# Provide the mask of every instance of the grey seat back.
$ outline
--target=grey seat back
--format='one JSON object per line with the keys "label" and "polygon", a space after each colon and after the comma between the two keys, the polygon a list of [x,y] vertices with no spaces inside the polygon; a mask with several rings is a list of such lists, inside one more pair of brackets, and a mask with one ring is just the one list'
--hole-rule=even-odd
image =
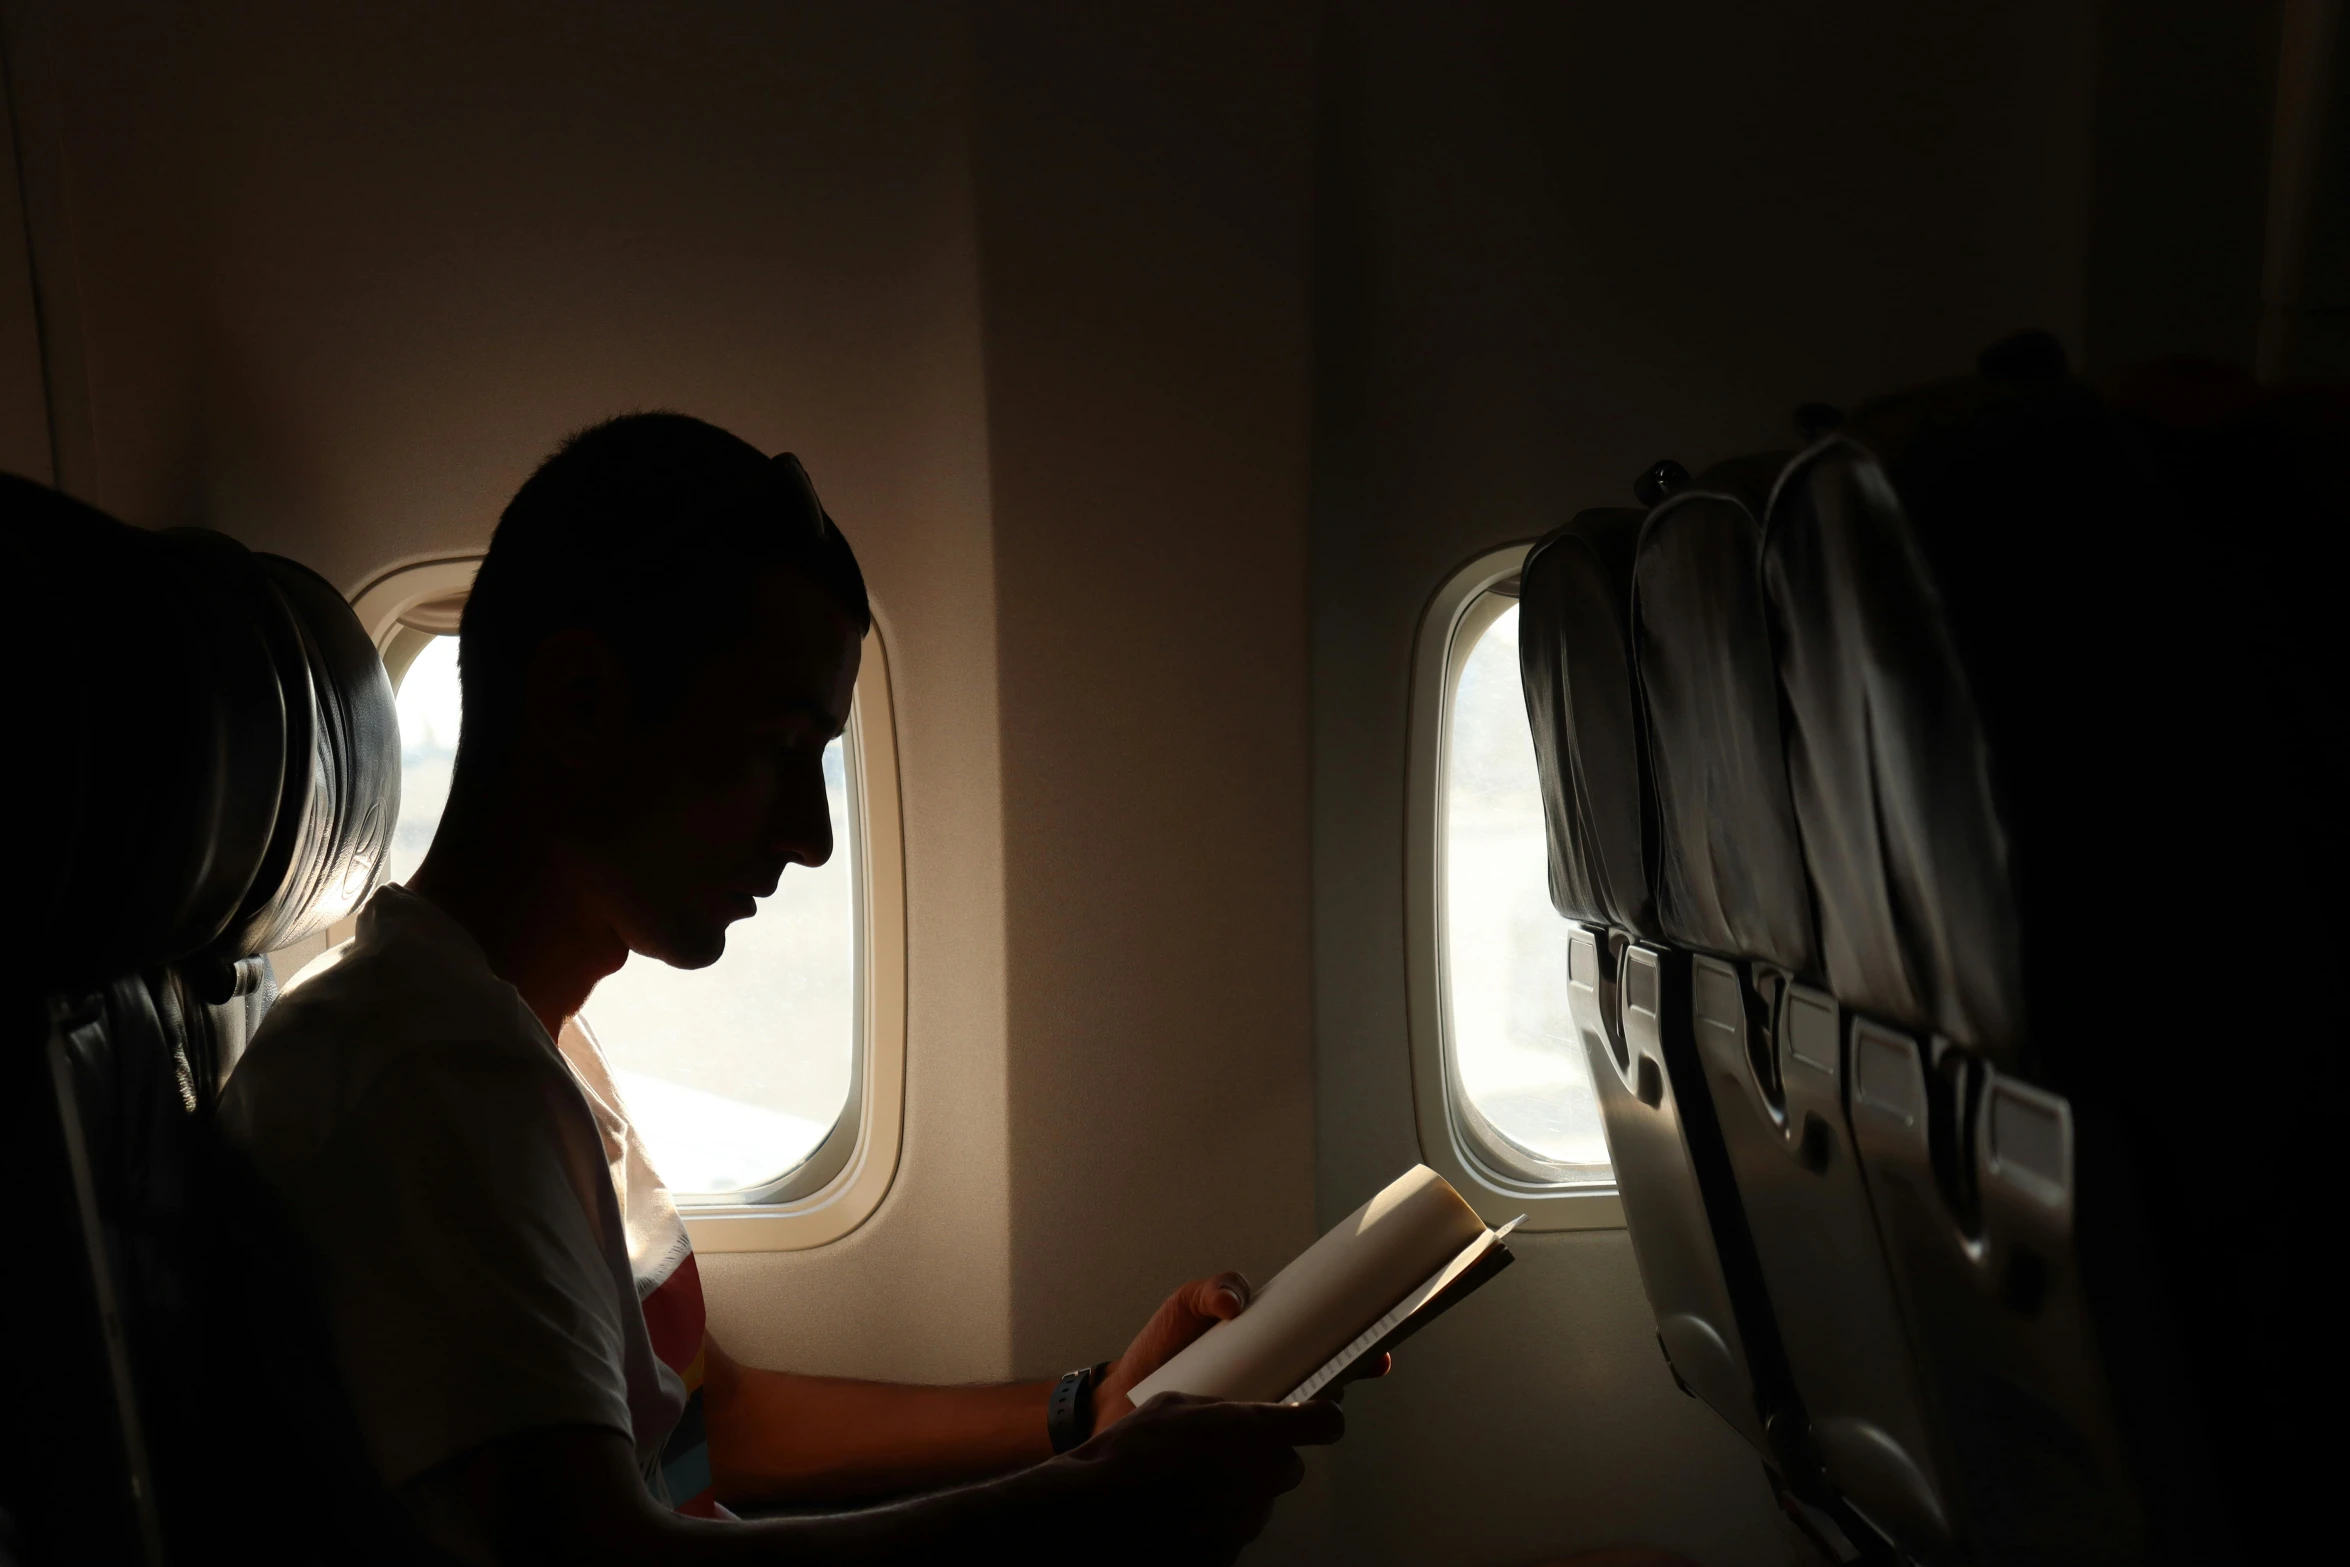
{"label": "grey seat back", "polygon": [[1657,505],[1644,526],[1634,570],[1632,625],[1656,804],[1659,920],[1666,937],[1689,950],[1687,1007],[1701,1088],[1683,1096],[1714,1116],[1764,1309],[1753,1313],[1772,1353],[1754,1355],[1778,1463],[1800,1493],[1840,1497],[1911,1535],[1938,1535],[1943,1506],[1928,1459],[1925,1424],[1867,1197],[1844,1124],[1834,1004],[1819,989],[1813,910],[1787,769],[1779,680],[1761,574],[1761,515],[1786,458],[1777,454],[1725,463]]}
{"label": "grey seat back", "polygon": [[1765,1453],[1770,1443],[1756,1393],[1748,1340],[1724,1267],[1717,1223],[1736,1223],[1708,1203],[1707,1184],[1721,1185],[1720,1157],[1708,1123],[1690,1127],[1683,1114],[1687,994],[1683,956],[1660,942],[1650,878],[1649,805],[1627,626],[1632,562],[1643,514],[1627,510],[1584,511],[1535,547],[1521,571],[1520,652],[1522,677],[1544,800],[1553,903],[1571,923],[1565,950],[1571,1014],[1590,1066],[1635,1254],[1667,1358],[1681,1381]]}
{"label": "grey seat back", "polygon": [[[1949,1472],[1961,1544],[1981,1561],[2214,1560],[2282,1545],[2274,1520],[2297,1506],[2290,1445],[2245,1439],[2290,1418],[2274,1365],[2251,1345],[2291,1338],[2294,1307],[2320,1292],[2304,1227],[2282,1217],[2328,1180],[2306,1153],[2324,1142],[2324,1063],[2338,1056],[2343,1025],[2282,976],[2339,949],[2339,854],[2340,688],[2310,689],[2329,659],[2303,550],[2343,518],[2340,441],[2297,443],[2245,382],[2230,413],[2202,379],[2184,433],[2122,418],[2044,343],[2036,356],[1995,349],[1978,375],[1885,399],[1790,474],[1772,523],[1817,546],[1816,567],[1780,579],[1811,601],[1788,622],[1816,650],[1841,637],[1841,659],[1788,659],[1790,710],[1839,762],[1794,778],[1825,931],[1835,909],[1851,960],[1828,980],[1852,1012],[1845,1039],[1851,1128]],[[2162,967],[2160,934],[2218,909],[2275,966],[2227,987],[2223,1047],[2186,991],[2144,982]],[[2218,1185],[2199,1150],[2238,1076],[2223,1060],[2240,1046],[2297,1087],[2263,1110],[2259,1136],[2232,1144]],[[2246,1226],[2239,1202],[2252,1189],[2271,1220]]]}
{"label": "grey seat back", "polygon": [[[1786,719],[1787,778],[1817,918],[1818,965],[1777,996],[1771,1022],[1780,1137],[1739,1137],[1741,1175],[1823,1469],[1831,1484],[1906,1549],[1931,1560],[1959,1559],[1967,1542],[1946,1435],[1929,1406],[1926,1379],[1878,1222],[1884,1196],[1862,1171],[1874,1110],[1901,1047],[1884,1026],[2004,1017],[2014,1007],[2012,917],[2001,918],[2006,855],[1990,805],[1982,738],[1925,566],[1872,459],[1848,438],[1833,435],[1791,462],[1772,499],[1760,566]],[[1963,949],[1957,933],[1999,932],[1992,950]],[[1949,802],[1927,823],[1915,803],[1921,792]],[[1785,1150],[1775,1163],[1761,1149],[1772,1140]],[[1925,1127],[1923,1102],[1913,1107],[1918,1135]]]}
{"label": "grey seat back", "polygon": [[2020,1033],[2020,988],[2005,835],[1993,803],[1987,745],[1924,558],[1903,519],[1890,482],[1870,454],[1849,438],[1834,435],[1790,464],[1771,516],[1764,575],[1778,620],[1780,661],[1788,711],[1788,769],[1817,900],[1822,973],[1831,992],[1850,1006],[2002,1053]]}
{"label": "grey seat back", "polygon": [[[2116,714],[2144,697],[2084,675],[2101,664],[2143,690],[2160,687],[2160,650],[2130,651],[2136,610],[2110,598],[2116,543],[2160,538],[2166,501],[2145,458],[2088,389],[2046,370],[2029,376],[1983,376],[1887,400],[1792,463],[1773,503],[1764,560],[1789,721],[1790,777],[1823,939],[1818,1059],[1840,1071],[1845,1121],[1894,1288],[1883,1306],[1897,1314],[1915,1374],[1886,1424],[1939,1498],[1942,1517],[1902,1521],[1903,1542],[1979,1561],[2132,1561],[2149,1549],[2140,1493],[2126,1460],[2081,1259],[2084,1210],[2076,1077],[2048,1067],[2067,1052],[2064,1010],[2100,1033],[2118,1021],[2078,1002],[2098,985],[2099,905],[2119,891],[2114,860],[2059,847],[2059,820],[2082,842],[2097,835],[2082,808],[2113,810],[2135,738]],[[2093,1217],[2116,1238],[2131,1223],[2119,1206]],[[2077,653],[2068,645],[2086,631],[2104,645]],[[2042,1000],[2027,1027],[2027,979]],[[2036,918],[2019,894],[2037,879]],[[2094,711],[2079,695],[2102,685]]]}
{"label": "grey seat back", "polygon": [[1817,971],[1813,916],[1787,779],[1778,683],[1760,581],[1761,516],[1787,457],[1778,453],[1721,464],[1655,506],[1642,526],[1633,573],[1631,627],[1657,812],[1657,916],[1662,935],[1691,951],[1751,958],[1792,976]]}

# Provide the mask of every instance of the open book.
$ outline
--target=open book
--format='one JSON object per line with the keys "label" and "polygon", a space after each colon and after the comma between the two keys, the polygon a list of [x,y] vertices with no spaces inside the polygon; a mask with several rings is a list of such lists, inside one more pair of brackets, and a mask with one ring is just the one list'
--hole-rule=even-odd
{"label": "open book", "polygon": [[1442,1176],[1417,1165],[1326,1234],[1260,1289],[1240,1317],[1217,1324],[1130,1391],[1136,1406],[1160,1392],[1194,1393],[1235,1400],[1294,1403],[1312,1398],[1358,1364],[1382,1354],[1484,1283],[1513,1259],[1503,1240],[1518,1221],[1490,1230]]}

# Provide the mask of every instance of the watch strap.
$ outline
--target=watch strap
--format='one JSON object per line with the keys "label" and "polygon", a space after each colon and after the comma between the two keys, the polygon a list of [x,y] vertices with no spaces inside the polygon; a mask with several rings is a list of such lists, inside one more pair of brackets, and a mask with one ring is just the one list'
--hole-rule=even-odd
{"label": "watch strap", "polygon": [[1054,1454],[1065,1453],[1079,1446],[1090,1437],[1093,1423],[1092,1390],[1097,1368],[1088,1366],[1069,1371],[1055,1383],[1048,1402],[1048,1434]]}

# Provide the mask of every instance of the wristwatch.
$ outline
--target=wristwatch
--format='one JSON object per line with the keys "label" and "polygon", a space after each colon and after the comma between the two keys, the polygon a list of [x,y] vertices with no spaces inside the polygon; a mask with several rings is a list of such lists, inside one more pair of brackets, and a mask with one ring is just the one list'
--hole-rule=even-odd
{"label": "wristwatch", "polygon": [[1096,1366],[1082,1367],[1064,1374],[1055,1384],[1048,1402],[1048,1434],[1054,1454],[1065,1453],[1083,1444],[1092,1435],[1094,1425],[1093,1388],[1107,1370],[1109,1362]]}

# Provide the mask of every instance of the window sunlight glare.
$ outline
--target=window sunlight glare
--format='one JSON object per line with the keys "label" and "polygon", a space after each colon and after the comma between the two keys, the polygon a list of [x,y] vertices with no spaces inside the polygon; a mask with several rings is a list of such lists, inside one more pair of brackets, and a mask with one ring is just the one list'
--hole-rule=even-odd
{"label": "window sunlight glare", "polygon": [[1570,1022],[1565,977],[1567,925],[1548,900],[1546,839],[1532,741],[1525,714],[1518,660],[1518,610],[1514,602],[1488,625],[1463,662],[1452,700],[1443,803],[1443,932],[1450,1047],[1462,1094],[1510,1147],[1496,1151],[1572,1168],[1567,1180],[1607,1181],[1610,1163],[1587,1059]]}

